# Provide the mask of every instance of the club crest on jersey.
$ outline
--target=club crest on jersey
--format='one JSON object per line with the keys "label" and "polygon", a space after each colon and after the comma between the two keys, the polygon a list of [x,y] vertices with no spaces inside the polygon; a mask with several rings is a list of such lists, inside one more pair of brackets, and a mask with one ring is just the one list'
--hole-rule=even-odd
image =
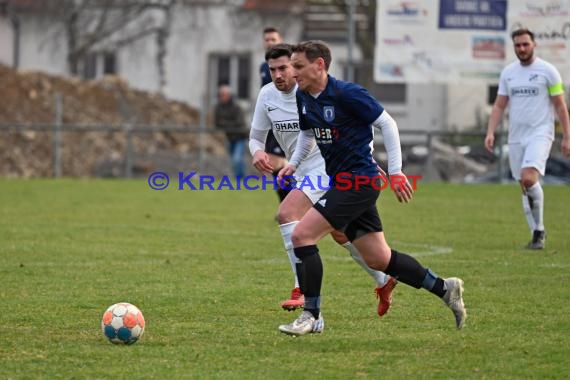
{"label": "club crest on jersey", "polygon": [[335,111],[334,106],[324,106],[323,111],[323,116],[326,122],[331,122],[334,120],[335,116]]}

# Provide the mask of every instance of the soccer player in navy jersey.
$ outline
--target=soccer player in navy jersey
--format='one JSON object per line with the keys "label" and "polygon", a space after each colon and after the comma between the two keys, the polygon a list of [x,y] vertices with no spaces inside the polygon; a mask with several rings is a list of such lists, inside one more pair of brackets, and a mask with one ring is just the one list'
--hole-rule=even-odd
{"label": "soccer player in navy jersey", "polygon": [[[273,131],[275,137],[289,159],[294,153],[298,134],[300,133],[296,100],[297,86],[290,60],[292,53],[291,44],[277,44],[265,53],[273,83],[268,84],[261,89],[258,95],[251,124],[249,144],[253,166],[263,174],[275,171],[264,148],[264,142],[269,131]],[[291,235],[299,220],[326,191],[329,181],[325,168],[325,163],[316,145],[312,151],[299,165],[295,173],[297,181],[302,186],[292,188],[289,195],[281,202],[277,217],[282,238],[294,275],[295,285],[288,300],[283,301],[281,305],[284,310],[293,310],[304,306],[304,297],[300,290],[296,269],[298,260],[293,251]],[[387,276],[383,273],[369,268],[355,248],[342,233],[336,232],[331,235],[335,241],[347,249],[353,259],[373,278],[377,285],[375,292],[379,301],[377,310],[378,316],[383,316],[388,310],[392,301],[392,292],[397,282],[394,278]],[[315,333],[324,329],[324,318],[319,329],[314,329]],[[310,181],[303,186],[305,179]]]}
{"label": "soccer player in navy jersey", "polygon": [[[284,167],[287,162],[285,154],[282,148],[279,144],[274,136],[272,131],[269,131],[265,143],[265,151],[268,155],[271,165],[274,169],[273,176],[275,178],[280,170]],[[283,42],[282,36],[275,27],[266,27],[263,31],[263,45],[266,52],[270,50],[274,46]],[[272,82],[272,80],[268,64],[265,60],[260,64],[259,73],[262,87]],[[282,202],[289,193],[289,189],[277,188],[276,191],[280,202]]]}
{"label": "soccer player in navy jersey", "polygon": [[453,312],[457,328],[462,329],[466,318],[466,311],[463,300],[463,280],[453,277],[444,279],[422,265],[410,255],[391,249],[385,239],[376,203],[381,187],[378,167],[372,156],[373,126],[381,130],[388,157],[388,174],[399,202],[409,202],[412,197],[412,188],[402,171],[401,150],[397,125],[387,111],[362,86],[338,80],[328,74],[331,58],[330,48],[323,41],[307,41],[294,46],[291,61],[298,86],[296,96],[300,127],[296,148],[287,166],[279,172],[279,180],[293,174],[316,143],[325,161],[327,174],[333,178],[333,185],[300,220],[291,236],[295,254],[301,262],[297,268],[301,289],[305,297],[304,310],[300,316],[290,324],[278,326],[281,332],[292,335],[304,335],[313,332],[320,315],[321,291],[323,268],[317,244],[320,239],[335,229],[343,231],[359,252],[370,268],[381,271],[414,288],[424,288],[442,299]]}

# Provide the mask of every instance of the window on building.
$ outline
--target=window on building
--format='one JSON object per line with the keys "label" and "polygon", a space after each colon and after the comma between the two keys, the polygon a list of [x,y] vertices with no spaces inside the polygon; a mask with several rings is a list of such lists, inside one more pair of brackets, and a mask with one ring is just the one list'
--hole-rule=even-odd
{"label": "window on building", "polygon": [[488,88],[487,100],[487,104],[491,105],[494,104],[497,94],[498,89],[498,85],[489,85]]}
{"label": "window on building", "polygon": [[[354,64],[354,82],[359,84],[368,89],[370,93],[382,103],[405,104],[407,100],[407,85],[404,83],[378,83],[373,80],[373,61],[362,61]],[[345,78],[348,73],[346,66],[344,72],[345,74]]]}
{"label": "window on building", "polygon": [[375,83],[369,91],[382,103],[388,103],[405,104],[407,97],[407,85],[404,83],[382,83],[384,84]]}
{"label": "window on building", "polygon": [[97,67],[96,62],[97,58],[95,53],[89,53],[85,55],[83,62],[83,77],[87,79],[95,79],[97,74]]}
{"label": "window on building", "polygon": [[212,96],[211,100],[215,101],[218,86],[222,84],[228,84],[232,89],[237,99],[249,100],[251,84],[251,73],[252,69],[251,62],[251,53],[235,53],[233,54],[211,54],[209,61],[209,66],[210,76],[209,80],[210,86],[209,92]]}
{"label": "window on building", "polygon": [[250,60],[250,55],[246,56],[242,56],[238,58],[238,67],[237,90],[237,94],[239,98],[245,99],[249,98],[250,78],[251,65]]}
{"label": "window on building", "polygon": [[104,75],[111,74],[115,74],[117,73],[116,62],[116,54],[113,52],[105,52],[103,58],[103,73]]}
{"label": "window on building", "polygon": [[117,73],[117,61],[115,52],[90,52],[85,55],[81,63],[83,68],[82,71],[84,79],[100,79],[105,75]]}

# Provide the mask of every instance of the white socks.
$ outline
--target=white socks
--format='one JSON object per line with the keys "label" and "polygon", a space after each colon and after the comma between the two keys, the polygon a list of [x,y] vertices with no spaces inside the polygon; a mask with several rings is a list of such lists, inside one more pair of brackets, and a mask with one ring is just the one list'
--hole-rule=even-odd
{"label": "white socks", "polygon": [[[530,209],[534,223],[534,230],[544,231],[543,215],[544,207],[544,195],[543,190],[539,182],[537,182],[532,186],[525,189],[527,195],[530,199],[528,200]],[[524,206],[524,199],[523,201],[523,208]],[[525,208],[525,214],[527,212]],[[528,222],[528,215],[527,220]],[[529,224],[530,227],[530,221]]]}
{"label": "white socks", "polygon": [[298,289],[299,285],[296,269],[296,264],[300,263],[300,260],[296,257],[291,239],[292,233],[295,227],[299,222],[297,221],[279,225],[285,248],[287,252],[293,273],[294,273],[295,285],[294,287]]}
{"label": "white socks", "polygon": [[373,269],[368,266],[354,245],[350,241],[343,244],[342,246],[347,249],[354,260],[372,277],[379,287],[383,287],[387,283],[389,276],[382,272]]}
{"label": "white socks", "polygon": [[531,233],[537,228],[534,227],[536,227],[534,219],[527,194],[523,194],[522,197],[522,201],[523,209],[528,225],[530,229]]}

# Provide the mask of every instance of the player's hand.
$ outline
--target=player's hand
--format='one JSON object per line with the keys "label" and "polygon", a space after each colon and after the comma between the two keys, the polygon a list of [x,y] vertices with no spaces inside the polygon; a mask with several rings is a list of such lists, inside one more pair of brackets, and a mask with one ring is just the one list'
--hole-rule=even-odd
{"label": "player's hand", "polygon": [[388,176],[386,172],[378,165],[377,164],[377,169],[380,175],[385,178],[388,178]]}
{"label": "player's hand", "polygon": [[494,134],[487,134],[484,141],[485,148],[490,152],[493,153],[494,142],[495,138],[494,139]]}
{"label": "player's hand", "polygon": [[412,198],[413,189],[407,178],[405,174],[401,172],[390,175],[390,185],[396,196],[396,197],[400,203],[405,202],[403,203],[408,203]]}
{"label": "player's hand", "polygon": [[564,155],[569,156],[570,156],[570,135],[566,135],[568,136],[563,136],[563,138],[561,144],[561,150]]}
{"label": "player's hand", "polygon": [[252,165],[262,174],[269,174],[273,173],[274,169],[270,162],[268,154],[264,151],[258,150],[254,154],[252,161]]}
{"label": "player's hand", "polygon": [[287,179],[287,178],[292,176],[295,172],[296,170],[296,166],[289,163],[287,165],[280,170],[277,176],[277,180],[280,187],[283,187],[282,184],[287,188],[291,186],[291,185]]}
{"label": "player's hand", "polygon": [[381,187],[384,188],[384,186],[386,183],[387,181],[389,184],[389,177],[385,171],[379,166],[381,165],[377,165],[377,169],[380,175],[382,183]]}

